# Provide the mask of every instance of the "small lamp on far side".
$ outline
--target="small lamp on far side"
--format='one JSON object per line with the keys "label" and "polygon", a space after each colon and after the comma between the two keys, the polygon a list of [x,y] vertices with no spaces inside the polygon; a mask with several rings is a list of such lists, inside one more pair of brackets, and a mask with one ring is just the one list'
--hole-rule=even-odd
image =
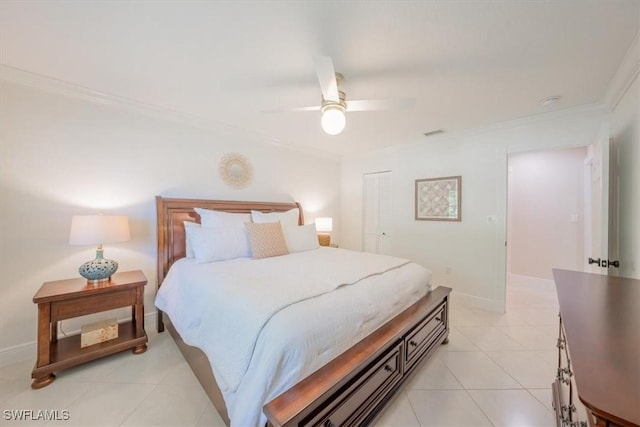
{"label": "small lamp on far side", "polygon": [[73,215],[72,220],[69,241],[70,245],[97,245],[96,256],[94,260],[86,262],[79,267],[79,272],[82,277],[86,278],[89,283],[97,283],[109,280],[112,274],[116,272],[119,264],[115,261],[103,258],[103,244],[124,242],[130,240],[130,232],[127,216],[111,215]]}
{"label": "small lamp on far side", "polygon": [[316,229],[318,233],[318,237],[320,246],[330,246],[330,234],[332,230],[332,217],[321,217],[315,219]]}

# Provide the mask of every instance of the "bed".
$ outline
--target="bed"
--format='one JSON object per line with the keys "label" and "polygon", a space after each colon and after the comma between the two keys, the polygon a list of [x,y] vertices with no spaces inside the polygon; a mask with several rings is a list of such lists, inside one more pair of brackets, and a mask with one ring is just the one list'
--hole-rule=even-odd
{"label": "bed", "polygon": [[[439,345],[447,342],[449,330],[448,318],[449,288],[439,287],[422,294],[401,294],[399,303],[394,303],[395,312],[384,320],[377,310],[373,320],[358,324],[353,340],[346,345],[338,338],[342,330],[336,333],[336,343],[341,342],[337,355],[321,351],[312,361],[321,365],[295,369],[281,361],[273,362],[273,367],[262,361],[274,359],[268,355],[279,347],[279,334],[269,334],[279,323],[291,326],[300,336],[282,338],[282,346],[299,341],[306,347],[305,324],[310,323],[315,328],[325,328],[314,333],[327,333],[334,327],[329,316],[325,326],[322,322],[290,322],[308,313],[317,313],[324,303],[327,311],[340,306],[348,292],[354,292],[367,281],[379,279],[375,275],[358,282],[356,286],[347,286],[309,299],[303,309],[299,304],[288,306],[269,319],[260,335],[269,337],[269,345],[256,346],[254,351],[263,351],[248,365],[250,374],[253,365],[263,377],[267,369],[265,391],[257,399],[248,398],[242,387],[221,376],[215,359],[210,352],[225,346],[217,346],[215,339],[205,345],[195,345],[189,332],[183,328],[183,338],[169,316],[158,311],[158,331],[162,332],[166,326],[201,384],[225,422],[232,425],[246,425],[236,419],[238,401],[245,405],[259,405],[261,425],[264,420],[271,426],[311,426],[366,425],[373,421],[400,386]],[[289,212],[298,207],[297,225],[304,224],[301,206],[296,203],[243,202],[169,198],[157,197],[158,286],[168,283],[163,292],[171,286],[178,271],[191,271],[186,254],[184,221],[201,222],[195,208],[235,213],[264,212]],[[389,266],[388,271],[398,288],[415,286],[402,275],[415,266],[408,265]],[[312,255],[298,252],[270,262],[283,262],[289,256],[296,265],[304,265]],[[320,248],[316,251],[326,263],[339,256],[340,249]],[[241,272],[249,261],[241,260],[228,263],[230,271]],[[370,290],[375,300],[387,300],[374,293],[386,291]],[[351,251],[344,251],[344,256],[357,256]],[[334,311],[351,312],[343,308]],[[225,317],[217,317],[223,324]],[[235,422],[230,422],[230,412]],[[354,311],[358,311],[354,300]]]}

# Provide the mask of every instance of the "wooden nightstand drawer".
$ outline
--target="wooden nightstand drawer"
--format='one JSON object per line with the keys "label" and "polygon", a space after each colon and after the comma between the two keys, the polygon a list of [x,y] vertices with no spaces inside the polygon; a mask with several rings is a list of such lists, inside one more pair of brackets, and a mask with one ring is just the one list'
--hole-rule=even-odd
{"label": "wooden nightstand drawer", "polygon": [[70,300],[57,302],[52,308],[52,318],[56,320],[62,320],[114,309],[123,307],[136,305],[136,289],[111,292],[108,296],[104,295],[97,295],[86,297],[75,298]]}

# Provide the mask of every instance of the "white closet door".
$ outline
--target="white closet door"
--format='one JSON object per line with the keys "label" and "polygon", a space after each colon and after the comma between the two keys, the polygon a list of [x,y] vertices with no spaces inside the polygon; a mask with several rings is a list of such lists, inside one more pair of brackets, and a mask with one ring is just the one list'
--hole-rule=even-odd
{"label": "white closet door", "polygon": [[379,180],[376,174],[365,174],[363,185],[363,250],[366,252],[378,253],[378,239],[377,235],[378,231],[378,194]]}
{"label": "white closet door", "polygon": [[363,178],[363,250],[367,252],[380,253],[384,254],[389,253],[391,241],[391,232],[390,227],[392,219],[392,190],[391,171],[377,173],[365,174]]}

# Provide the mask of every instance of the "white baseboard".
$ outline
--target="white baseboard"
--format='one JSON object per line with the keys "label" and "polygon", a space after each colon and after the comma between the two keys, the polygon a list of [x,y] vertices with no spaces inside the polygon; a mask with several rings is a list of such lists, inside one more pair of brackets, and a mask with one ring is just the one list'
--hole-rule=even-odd
{"label": "white baseboard", "polygon": [[36,341],[26,343],[2,349],[0,349],[0,367],[1,367],[28,360],[33,360],[35,364],[37,349],[37,345]]}
{"label": "white baseboard", "polygon": [[[1,367],[28,360],[33,360],[35,364],[37,349],[37,341],[32,341],[3,349],[0,349],[0,367]],[[157,312],[155,311],[149,313],[145,313],[145,328],[146,330],[155,332],[156,328],[156,318]],[[75,331],[70,331],[67,333],[71,335],[73,334],[80,333],[80,329]],[[129,319],[119,319],[119,321],[124,321]]]}
{"label": "white baseboard", "polygon": [[497,313],[505,313],[505,300],[495,300],[487,298],[480,297],[452,290],[452,301],[454,304],[458,301],[462,302],[465,306],[479,308],[496,312]]}

